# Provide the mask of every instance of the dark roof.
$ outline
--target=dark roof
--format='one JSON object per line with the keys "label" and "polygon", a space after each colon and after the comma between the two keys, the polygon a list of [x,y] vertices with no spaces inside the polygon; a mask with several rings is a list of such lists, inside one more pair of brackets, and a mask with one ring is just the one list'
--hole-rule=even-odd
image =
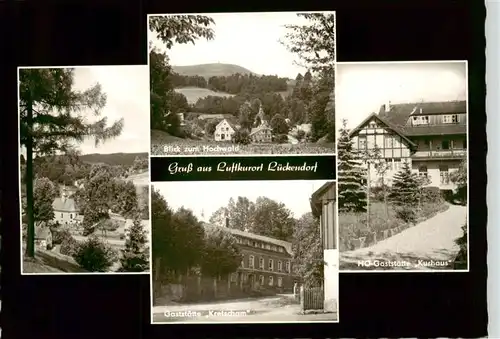
{"label": "dark roof", "polygon": [[[221,227],[223,229],[229,232],[234,235],[243,237],[264,242],[284,247],[287,252],[291,255],[293,255],[292,248],[292,244],[289,242],[277,239],[248,232],[230,228],[225,227]],[[220,227],[209,223],[203,223],[204,227]]]}
{"label": "dark roof", "polygon": [[394,124],[389,120],[376,114],[377,113],[372,113],[355,128],[350,131],[349,133],[349,137],[351,137],[364,127],[365,124],[373,118],[377,119],[378,120],[404,139],[412,146],[416,146],[415,143],[408,138],[403,131],[402,128]]}
{"label": "dark roof", "polygon": [[466,125],[462,124],[449,124],[451,125],[433,126],[417,126],[409,127],[404,129],[404,133],[409,136],[420,136],[441,135],[445,135],[466,134],[467,132]]}
{"label": "dark roof", "polygon": [[[411,115],[430,115],[434,114],[461,113],[466,113],[467,109],[466,101],[448,101],[446,102],[419,102],[394,104],[390,104],[390,109],[387,113],[385,110],[385,105],[382,105],[379,112],[379,116],[389,121],[393,124],[400,127],[405,126],[408,120]],[[419,113],[421,109],[423,113]]]}

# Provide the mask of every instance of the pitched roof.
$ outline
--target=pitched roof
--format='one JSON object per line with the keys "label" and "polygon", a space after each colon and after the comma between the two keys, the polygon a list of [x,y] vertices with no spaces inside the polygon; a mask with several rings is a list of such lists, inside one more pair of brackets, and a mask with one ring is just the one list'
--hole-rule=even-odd
{"label": "pitched roof", "polygon": [[[224,227],[220,227],[222,228],[227,231],[234,235],[243,237],[264,242],[275,245],[284,247],[288,254],[293,255],[292,244],[289,242],[273,238],[256,234],[235,229]],[[203,223],[205,227],[219,227],[219,226],[214,225],[207,223]]]}
{"label": "pitched roof", "polygon": [[449,124],[451,125],[437,126],[416,126],[408,127],[404,129],[404,133],[409,136],[419,136],[442,135],[448,135],[465,134],[467,133],[467,129],[465,124]]}
{"label": "pitched roof", "polygon": [[224,122],[225,122],[235,131],[237,130],[236,126],[232,122],[227,119],[224,119],[222,120],[217,124],[216,129],[219,128],[220,125]]}
{"label": "pitched roof", "polygon": [[[454,113],[466,113],[467,109],[466,101],[447,101],[445,102],[420,102],[395,104],[391,104],[388,112],[385,111],[385,105],[382,105],[378,114],[395,125],[402,127],[406,125],[408,118],[412,115],[428,115]],[[421,109],[423,113],[419,113]]]}
{"label": "pitched roof", "polygon": [[49,228],[47,227],[37,227],[35,235],[36,240],[37,239],[47,239],[51,236],[51,232]]}
{"label": "pitched roof", "polygon": [[71,198],[67,198],[63,199],[60,197],[56,198],[52,204],[54,210],[60,212],[76,212],[78,211],[76,207],[75,201]]}
{"label": "pitched roof", "polygon": [[412,146],[416,146],[416,144],[407,137],[403,131],[402,128],[394,124],[389,120],[376,114],[377,113],[372,113],[355,128],[350,131],[349,133],[349,137],[351,137],[364,127],[365,124],[369,122],[372,118],[374,118],[378,120],[404,139]]}

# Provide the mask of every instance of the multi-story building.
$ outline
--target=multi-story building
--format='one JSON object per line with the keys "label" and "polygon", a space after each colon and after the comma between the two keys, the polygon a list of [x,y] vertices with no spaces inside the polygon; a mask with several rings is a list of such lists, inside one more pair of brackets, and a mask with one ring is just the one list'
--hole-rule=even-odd
{"label": "multi-story building", "polygon": [[[429,179],[429,186],[434,186],[444,190],[452,190],[457,187],[450,181],[450,173],[457,170],[463,160],[467,158],[467,106],[465,101],[452,101],[450,102],[429,102],[398,104],[389,104],[382,105],[378,114],[373,113],[355,128],[351,130],[350,135],[354,143],[354,148],[360,151],[378,148],[382,157],[388,165],[388,170],[385,176],[385,184],[391,185],[393,175],[401,169],[402,164],[405,160],[410,163],[412,171]],[[370,172],[370,184],[374,186],[378,185],[380,179],[372,165]]]}
{"label": "multi-story building", "polygon": [[337,230],[337,216],[336,209],[337,199],[336,184],[333,180],[326,183],[312,194],[311,199],[311,208],[313,215],[319,219],[320,234],[323,245],[324,265],[324,304],[323,309],[326,311],[336,312],[337,308],[339,275],[339,258],[337,244],[338,231]]}
{"label": "multi-story building", "polygon": [[[295,280],[293,272],[293,256],[291,243],[273,238],[226,227],[224,228],[235,237],[242,256],[242,260],[239,269],[230,275],[230,282],[247,291],[264,289],[271,290],[278,292],[292,291]],[[228,225],[228,219],[225,224]]]}

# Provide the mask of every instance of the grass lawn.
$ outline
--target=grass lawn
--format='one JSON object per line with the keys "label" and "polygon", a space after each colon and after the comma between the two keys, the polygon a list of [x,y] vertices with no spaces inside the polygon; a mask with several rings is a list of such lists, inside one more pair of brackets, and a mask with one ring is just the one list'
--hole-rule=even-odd
{"label": "grass lawn", "polygon": [[29,258],[25,258],[23,253],[23,273],[76,273],[87,272],[79,266],[72,257],[61,254],[55,250],[51,251],[47,250],[37,250],[34,259]]}
{"label": "grass lawn", "polygon": [[[385,206],[384,202],[375,201],[370,204],[370,227],[367,226],[367,213],[339,213],[339,239],[340,251],[347,250],[348,244],[351,240],[366,236],[368,233],[387,230],[400,226],[405,223],[396,217],[396,213],[392,205]],[[447,209],[448,205],[445,201],[422,204],[421,208],[417,215],[417,222],[423,221],[432,217],[438,213]]]}
{"label": "grass lawn", "polygon": [[[269,143],[265,144],[257,144],[241,145],[230,143],[223,143],[212,140],[200,140],[182,139],[161,131],[151,130],[151,155],[203,155],[210,154],[214,155],[239,154],[330,154],[335,153],[335,143],[320,143],[280,144]],[[204,151],[203,146],[226,148],[228,150],[216,150]],[[177,145],[178,149],[174,149]]]}

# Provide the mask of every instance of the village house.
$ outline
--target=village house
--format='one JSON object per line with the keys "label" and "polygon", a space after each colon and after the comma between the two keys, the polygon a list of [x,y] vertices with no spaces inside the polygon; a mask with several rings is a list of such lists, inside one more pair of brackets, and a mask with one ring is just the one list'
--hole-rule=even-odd
{"label": "village house", "polygon": [[252,142],[259,143],[267,143],[272,141],[272,129],[269,124],[265,118],[264,113],[262,107],[260,107],[259,112],[256,117],[256,121],[257,121],[259,125],[251,130],[249,135]]}
{"label": "village house", "polygon": [[[277,293],[284,292],[292,292],[295,277],[293,273],[293,256],[291,243],[265,236],[255,234],[251,232],[228,228],[229,220],[226,218],[226,230],[236,237],[238,246],[243,256],[240,266],[237,271],[231,274],[229,278],[232,285],[239,286],[241,290],[249,292],[253,290],[270,290]],[[206,228],[212,226],[206,224]]]}
{"label": "village house", "polygon": [[[385,184],[391,186],[392,178],[402,167],[403,162],[409,162],[413,172],[417,174],[428,178],[430,186],[438,187],[442,190],[453,190],[457,188],[450,180],[450,174],[458,169],[462,161],[467,158],[467,106],[465,101],[451,101],[449,102],[429,102],[398,104],[387,103],[381,107],[378,114],[373,113],[355,128],[350,131],[350,136],[354,143],[354,148],[360,151],[373,149],[375,145],[380,149],[382,157],[388,165],[388,171],[385,176]],[[370,171],[370,185],[375,186],[381,182],[372,165]]]}
{"label": "village house", "polygon": [[324,301],[323,310],[329,312],[336,312],[337,308],[338,290],[339,260],[337,244],[337,215],[336,183],[332,181],[326,183],[312,194],[311,199],[311,209],[314,216],[319,219],[320,234],[323,245],[324,263]]}
{"label": "village house", "polygon": [[75,202],[73,198],[69,198],[67,190],[61,189],[61,197],[56,197],[52,204],[54,212],[54,221],[62,225],[65,224],[73,224],[77,222],[76,217],[77,219],[78,211]]}
{"label": "village house", "polygon": [[217,125],[215,129],[214,135],[214,139],[217,141],[231,141],[233,134],[237,131],[237,127],[226,119],[222,119]]}
{"label": "village house", "polygon": [[40,225],[36,228],[35,237],[35,247],[39,249],[47,250],[52,248],[52,233],[49,227],[45,227],[41,225]]}

